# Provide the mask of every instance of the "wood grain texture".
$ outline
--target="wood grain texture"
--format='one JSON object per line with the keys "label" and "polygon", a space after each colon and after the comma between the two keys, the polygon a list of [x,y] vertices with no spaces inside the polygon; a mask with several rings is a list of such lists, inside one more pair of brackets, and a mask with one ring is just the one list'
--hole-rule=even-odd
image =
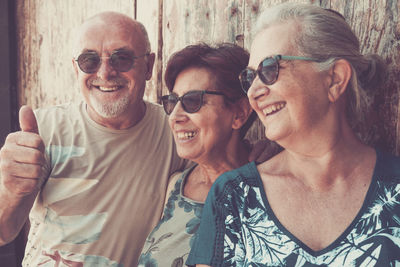
{"label": "wood grain texture", "polygon": [[159,50],[162,49],[162,37],[160,34],[160,16],[162,16],[162,12],[160,12],[160,5],[163,2],[159,0],[148,0],[144,1],[136,0],[136,19],[142,23],[145,27],[148,33],[149,38],[151,45],[152,52],[156,53],[156,58],[155,63],[153,68],[153,72],[152,79],[147,82],[147,86],[145,92],[145,99],[149,101],[156,102],[158,101],[158,95],[161,94],[162,84],[159,83],[162,79],[162,64],[163,60],[162,55]]}
{"label": "wood grain texture", "polygon": [[367,112],[368,119],[366,127],[363,131],[363,138],[365,142],[385,150],[391,151],[396,154],[400,154],[399,110],[400,64],[400,29],[399,10],[400,2],[393,0],[363,0],[361,1],[330,1],[330,7],[342,13],[360,40],[360,46],[362,54],[377,54],[383,57],[388,66],[388,75],[385,83],[380,87],[374,89],[375,97],[371,99],[370,109]]}
{"label": "wood grain texture", "polygon": [[[157,55],[152,79],[148,82],[144,98],[154,102],[159,101],[159,97],[167,92],[163,79],[166,64],[170,56],[175,52],[190,44],[201,42],[213,43],[226,42],[234,42],[249,50],[254,37],[252,31],[258,14],[268,6],[287,1],[280,0],[111,0],[70,0],[66,1],[50,0],[16,0],[17,5],[18,69],[18,88],[20,104],[28,104],[34,107],[46,106],[71,101],[79,101],[81,97],[75,79],[71,63],[72,42],[75,28],[85,19],[101,11],[110,10],[121,12],[136,18],[144,24],[148,31],[153,50]],[[337,0],[292,0],[298,2],[309,3],[336,10],[342,13],[360,40],[362,54],[375,53],[381,55],[388,64],[388,74],[386,83],[380,88],[375,88],[376,96],[371,100],[370,109],[367,114],[369,121],[363,138],[368,143],[400,155],[400,111],[399,106],[400,70],[400,22],[399,18],[400,0],[359,0],[355,1]],[[259,122],[249,131],[248,138],[252,140],[264,138],[264,129]]]}

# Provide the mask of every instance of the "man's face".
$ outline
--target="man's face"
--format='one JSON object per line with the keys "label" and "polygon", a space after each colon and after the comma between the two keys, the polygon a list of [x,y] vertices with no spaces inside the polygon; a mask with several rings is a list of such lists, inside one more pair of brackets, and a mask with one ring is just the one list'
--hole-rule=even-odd
{"label": "man's face", "polygon": [[[146,81],[151,78],[152,69],[154,61],[154,55],[145,55],[147,52],[143,35],[138,26],[127,23],[108,23],[101,21],[94,21],[85,26],[81,34],[80,40],[78,44],[78,55],[75,55],[75,60],[80,54],[89,52],[100,57],[100,62],[98,68],[92,73],[86,73],[81,70],[76,61],[74,61],[74,66],[82,93],[87,104],[88,112],[91,118],[97,122],[107,126],[116,122],[123,125],[135,120],[135,116],[139,116],[138,113],[143,107],[143,97]],[[134,59],[133,66],[128,71],[122,71],[115,69],[110,63],[110,55],[116,51],[124,51],[129,53],[138,58]]]}

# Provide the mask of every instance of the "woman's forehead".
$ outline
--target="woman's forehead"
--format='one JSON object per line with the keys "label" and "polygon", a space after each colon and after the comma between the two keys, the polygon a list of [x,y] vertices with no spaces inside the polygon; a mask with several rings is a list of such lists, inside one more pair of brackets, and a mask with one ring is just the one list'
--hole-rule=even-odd
{"label": "woman's forehead", "polygon": [[290,22],[286,23],[280,24],[274,24],[259,32],[255,37],[252,44],[250,52],[249,66],[254,68],[257,67],[260,61],[267,57],[277,55],[279,54],[284,55],[296,55],[292,53],[295,51],[294,44],[294,39],[296,35],[296,27]]}

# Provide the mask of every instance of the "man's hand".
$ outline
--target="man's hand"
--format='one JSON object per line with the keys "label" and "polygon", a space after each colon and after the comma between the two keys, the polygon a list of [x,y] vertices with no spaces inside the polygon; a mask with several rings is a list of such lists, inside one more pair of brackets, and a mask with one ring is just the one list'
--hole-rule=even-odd
{"label": "man's hand", "polygon": [[27,106],[23,106],[20,110],[19,115],[19,119],[21,131],[9,134],[6,139],[4,146],[0,149],[0,174],[1,180],[0,189],[6,191],[8,195],[18,198],[26,196],[38,191],[44,180],[44,172],[43,166],[45,165],[44,144],[38,133],[38,128],[35,116],[31,108]]}
{"label": "man's hand", "polygon": [[250,154],[249,157],[249,162],[254,161],[257,163],[260,163],[265,161],[269,159],[277,154],[283,150],[279,145],[275,143],[265,139],[266,140],[259,140],[252,144],[250,144],[251,148]]}

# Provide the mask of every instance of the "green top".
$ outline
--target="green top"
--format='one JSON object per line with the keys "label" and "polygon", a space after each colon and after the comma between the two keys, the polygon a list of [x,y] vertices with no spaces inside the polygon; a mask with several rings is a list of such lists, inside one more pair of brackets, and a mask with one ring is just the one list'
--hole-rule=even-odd
{"label": "green top", "polygon": [[177,181],[174,188],[171,192],[164,210],[164,215],[158,224],[147,238],[139,260],[139,266],[183,266],[193,244],[195,235],[200,224],[200,218],[204,203],[192,200],[183,195],[183,188],[188,176],[195,166],[185,170]]}

